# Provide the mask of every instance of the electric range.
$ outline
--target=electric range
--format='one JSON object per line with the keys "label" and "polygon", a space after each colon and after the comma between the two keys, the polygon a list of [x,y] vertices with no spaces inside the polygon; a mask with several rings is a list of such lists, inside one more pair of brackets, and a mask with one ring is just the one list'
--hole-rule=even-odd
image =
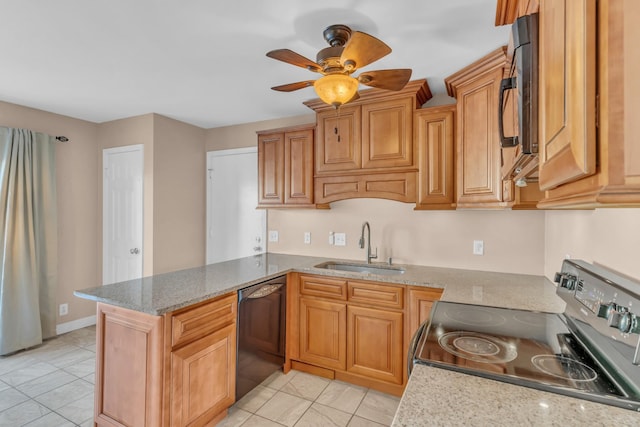
{"label": "electric range", "polygon": [[564,260],[561,272],[556,274],[557,294],[567,302],[564,314],[558,314],[438,301],[433,305],[429,320],[420,327],[414,336],[409,351],[409,369],[415,363],[419,363],[612,405],[636,411],[640,410],[640,357],[639,341],[640,325],[640,283],[599,266],[576,260]]}

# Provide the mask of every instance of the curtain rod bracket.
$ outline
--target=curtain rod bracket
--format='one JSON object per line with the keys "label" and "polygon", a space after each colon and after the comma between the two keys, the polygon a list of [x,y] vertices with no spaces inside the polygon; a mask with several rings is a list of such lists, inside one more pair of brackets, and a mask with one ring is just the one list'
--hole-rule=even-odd
{"label": "curtain rod bracket", "polygon": [[65,136],[56,136],[55,139],[61,142],[67,142],[70,140]]}

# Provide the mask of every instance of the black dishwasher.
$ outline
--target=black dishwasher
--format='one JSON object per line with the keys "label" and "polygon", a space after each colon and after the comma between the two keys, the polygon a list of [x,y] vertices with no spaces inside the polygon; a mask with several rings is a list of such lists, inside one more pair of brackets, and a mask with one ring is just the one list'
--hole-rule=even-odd
{"label": "black dishwasher", "polygon": [[262,382],[274,372],[282,368],[285,360],[285,325],[286,303],[286,275],[239,290],[238,296],[237,358],[236,379],[236,401],[242,397]]}

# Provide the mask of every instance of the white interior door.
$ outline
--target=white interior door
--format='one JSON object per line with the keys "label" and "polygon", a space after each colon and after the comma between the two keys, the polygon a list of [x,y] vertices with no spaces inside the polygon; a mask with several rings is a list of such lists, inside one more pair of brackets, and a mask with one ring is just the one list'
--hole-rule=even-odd
{"label": "white interior door", "polygon": [[143,265],[143,145],[132,145],[103,150],[103,285],[142,277]]}
{"label": "white interior door", "polygon": [[207,264],[263,253],[265,248],[266,212],[255,208],[258,199],[257,174],[257,147],[207,152]]}

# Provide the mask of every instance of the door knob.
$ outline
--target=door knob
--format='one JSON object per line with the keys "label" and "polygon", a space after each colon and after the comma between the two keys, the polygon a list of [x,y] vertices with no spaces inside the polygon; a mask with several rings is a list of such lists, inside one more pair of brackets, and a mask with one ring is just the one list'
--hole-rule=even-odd
{"label": "door knob", "polygon": [[138,254],[140,252],[138,248],[134,248],[130,250],[130,253],[133,254]]}

